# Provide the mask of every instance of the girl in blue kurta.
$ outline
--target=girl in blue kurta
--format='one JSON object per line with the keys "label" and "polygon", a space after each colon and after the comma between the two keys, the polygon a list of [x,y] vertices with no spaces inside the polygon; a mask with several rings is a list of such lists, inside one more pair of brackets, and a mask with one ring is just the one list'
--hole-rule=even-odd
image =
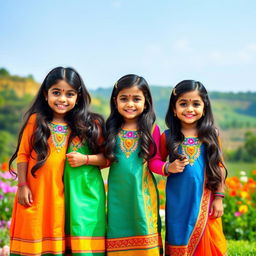
{"label": "girl in blue kurta", "polygon": [[219,144],[217,130],[214,125],[213,117],[209,98],[205,87],[199,82],[192,80],[185,80],[176,85],[171,94],[169,107],[166,116],[166,123],[169,129],[164,132],[161,137],[161,153],[163,161],[169,156],[169,164],[164,165],[165,171],[168,176],[166,188],[166,245],[165,256],[183,255],[185,256],[194,255],[221,256],[226,254],[226,243],[222,228],[221,217],[223,214],[224,181],[226,175]]}
{"label": "girl in blue kurta", "polygon": [[151,160],[155,153],[156,147],[153,136],[155,132],[159,132],[159,128],[154,126],[155,116],[152,105],[152,99],[148,85],[144,78],[134,75],[126,75],[118,80],[113,89],[111,97],[111,113],[106,123],[107,129],[107,138],[105,150],[107,156],[112,162],[109,172],[108,184],[107,237],[107,256],[160,256],[162,251],[160,232],[160,221],[158,212],[159,206],[158,194],[155,179],[152,173],[148,168],[147,160]]}

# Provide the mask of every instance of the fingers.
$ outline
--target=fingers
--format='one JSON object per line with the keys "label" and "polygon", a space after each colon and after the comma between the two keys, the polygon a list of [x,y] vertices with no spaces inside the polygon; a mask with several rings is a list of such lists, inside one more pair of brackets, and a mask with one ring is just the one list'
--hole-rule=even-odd
{"label": "fingers", "polygon": [[211,218],[217,218],[222,217],[222,216],[224,212],[221,210],[217,210],[212,207],[211,208],[209,215]]}

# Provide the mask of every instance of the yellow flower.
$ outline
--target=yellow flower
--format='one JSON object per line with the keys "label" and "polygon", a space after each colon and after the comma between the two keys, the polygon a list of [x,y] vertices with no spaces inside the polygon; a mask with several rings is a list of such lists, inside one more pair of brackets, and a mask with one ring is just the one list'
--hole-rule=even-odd
{"label": "yellow flower", "polygon": [[239,208],[239,212],[241,212],[243,214],[248,212],[248,206],[246,205],[241,205]]}
{"label": "yellow flower", "polygon": [[248,192],[244,191],[241,191],[240,194],[241,198],[249,198],[249,196]]}

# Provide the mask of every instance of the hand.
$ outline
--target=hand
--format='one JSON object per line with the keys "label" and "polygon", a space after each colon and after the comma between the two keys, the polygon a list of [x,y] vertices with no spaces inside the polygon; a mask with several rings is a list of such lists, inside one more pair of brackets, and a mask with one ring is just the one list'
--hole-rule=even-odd
{"label": "hand", "polygon": [[212,218],[218,218],[222,216],[224,212],[224,209],[222,199],[221,197],[215,197],[213,201],[212,202],[209,215]]}
{"label": "hand", "polygon": [[28,207],[32,205],[33,201],[32,197],[32,193],[28,186],[26,185],[25,185],[21,187],[18,187],[17,195],[18,197],[18,203],[26,207]]}
{"label": "hand", "polygon": [[71,167],[77,167],[85,164],[87,159],[87,156],[78,152],[71,152],[67,154],[66,153],[67,159]]}
{"label": "hand", "polygon": [[189,164],[189,162],[187,158],[185,158],[182,160],[177,159],[170,164],[168,168],[168,172],[171,173],[178,173],[183,172],[184,169],[187,164]]}

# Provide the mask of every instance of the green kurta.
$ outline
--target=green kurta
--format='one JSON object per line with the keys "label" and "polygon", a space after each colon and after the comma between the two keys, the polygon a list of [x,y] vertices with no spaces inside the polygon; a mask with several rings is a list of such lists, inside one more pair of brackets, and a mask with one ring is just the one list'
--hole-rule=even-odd
{"label": "green kurta", "polygon": [[[101,256],[105,255],[105,232],[106,228],[105,205],[105,193],[103,180],[99,168],[96,166],[88,165],[84,165],[72,168],[66,160],[64,175],[65,203],[66,218],[65,223],[65,229],[67,244],[67,252],[71,255]],[[91,154],[87,144],[83,145],[79,142],[81,141],[76,137],[71,142],[68,149],[68,153],[74,151],[87,155]]]}
{"label": "green kurta", "polygon": [[158,211],[159,207],[158,194],[156,184],[153,174],[147,169],[147,163],[143,163],[143,159],[138,156],[140,149],[139,137],[137,131],[133,131],[121,130],[117,137],[116,141],[115,154],[117,161],[112,164],[109,171],[108,188],[108,218],[107,241],[107,255],[142,256],[156,256],[160,255],[161,248],[160,227],[160,221]]}

